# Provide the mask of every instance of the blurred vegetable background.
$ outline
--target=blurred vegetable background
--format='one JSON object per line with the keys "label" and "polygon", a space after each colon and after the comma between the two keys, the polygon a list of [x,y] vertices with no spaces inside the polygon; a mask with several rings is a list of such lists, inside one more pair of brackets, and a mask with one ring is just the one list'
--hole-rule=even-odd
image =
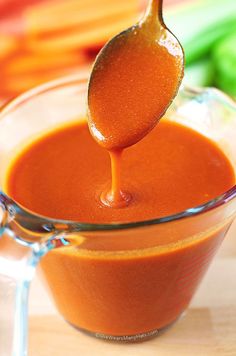
{"label": "blurred vegetable background", "polygon": [[[136,22],[145,7],[146,0],[0,0],[0,99],[1,103],[38,84],[64,75],[74,73],[85,67],[89,67],[98,51],[106,41],[118,32]],[[200,86],[216,86],[236,98],[236,0],[178,0],[164,0],[164,16],[166,24],[179,38],[185,50],[186,60],[185,82],[191,85]]]}

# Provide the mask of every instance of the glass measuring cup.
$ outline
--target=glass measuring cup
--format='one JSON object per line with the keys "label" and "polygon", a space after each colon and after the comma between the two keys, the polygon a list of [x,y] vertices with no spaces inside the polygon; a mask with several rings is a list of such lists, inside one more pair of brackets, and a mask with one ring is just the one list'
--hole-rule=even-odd
{"label": "glass measuring cup", "polygon": [[[192,208],[175,215],[149,221],[126,224],[116,224],[100,225],[69,221],[54,220],[34,214],[16,203],[4,191],[4,181],[7,168],[16,152],[26,145],[35,137],[64,123],[84,118],[86,114],[86,106],[87,73],[59,80],[39,87],[23,95],[4,108],[0,117],[0,184],[1,188],[0,199],[1,228],[0,252],[0,355],[27,355],[27,303],[29,286],[36,266],[42,257],[49,252],[42,260],[43,272],[58,308],[65,319],[73,325],[103,339],[122,341],[131,341],[142,340],[155,335],[178,318],[188,305],[209,264],[236,214],[236,187],[204,205]],[[202,90],[182,88],[167,114],[168,118],[189,126],[216,141],[229,158],[236,170],[236,145],[234,135],[236,124],[236,108],[234,102],[218,91],[213,89]]]}

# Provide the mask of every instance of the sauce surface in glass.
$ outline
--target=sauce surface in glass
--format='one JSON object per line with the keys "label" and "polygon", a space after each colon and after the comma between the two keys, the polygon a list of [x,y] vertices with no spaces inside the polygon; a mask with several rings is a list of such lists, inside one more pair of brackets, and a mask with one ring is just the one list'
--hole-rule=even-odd
{"label": "sauce surface in glass", "polygon": [[27,208],[39,214],[54,218],[96,223],[127,222],[146,220],[173,214],[204,203],[223,193],[233,185],[234,175],[231,165],[220,149],[212,142],[198,133],[181,125],[164,119],[153,131],[140,142],[126,150],[123,155],[123,168],[121,172],[124,190],[132,193],[132,200],[127,207],[113,209],[101,203],[100,194],[110,186],[110,161],[106,151],[97,145],[90,135],[86,122],[65,127],[44,136],[23,151],[15,160],[10,170],[7,181],[7,192],[17,201]]}

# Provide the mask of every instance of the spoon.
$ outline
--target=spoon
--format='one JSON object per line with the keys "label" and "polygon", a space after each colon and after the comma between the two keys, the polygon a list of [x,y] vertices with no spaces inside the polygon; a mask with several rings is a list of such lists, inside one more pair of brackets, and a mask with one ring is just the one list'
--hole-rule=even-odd
{"label": "spoon", "polygon": [[177,92],[183,76],[184,60],[183,50],[178,40],[165,25],[162,16],[162,0],[151,0],[143,17],[138,23],[114,37],[105,45],[96,58],[89,81],[88,92],[88,122],[91,133],[97,142],[103,147],[111,151],[121,150],[138,142],[156,125],[167,109]]}

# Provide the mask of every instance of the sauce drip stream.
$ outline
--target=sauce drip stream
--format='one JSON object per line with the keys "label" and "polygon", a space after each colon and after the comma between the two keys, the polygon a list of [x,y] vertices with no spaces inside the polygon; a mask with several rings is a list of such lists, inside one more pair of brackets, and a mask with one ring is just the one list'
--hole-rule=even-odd
{"label": "sauce drip stream", "polygon": [[122,157],[123,149],[119,150],[109,151],[110,158],[111,162],[111,188],[107,191],[102,192],[101,196],[101,200],[103,204],[110,207],[121,208],[127,206],[132,198],[130,194],[127,192],[122,191],[121,176],[121,169]]}

